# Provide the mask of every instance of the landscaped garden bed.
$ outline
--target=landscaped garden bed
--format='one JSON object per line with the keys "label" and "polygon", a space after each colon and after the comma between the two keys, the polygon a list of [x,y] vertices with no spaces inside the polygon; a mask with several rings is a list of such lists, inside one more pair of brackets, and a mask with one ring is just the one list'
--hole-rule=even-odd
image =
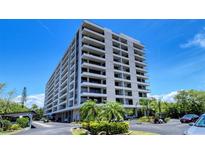
{"label": "landscaped garden bed", "polygon": [[11,123],[9,120],[5,119],[1,119],[0,122],[0,135],[9,135],[14,134],[20,131],[24,128],[25,128],[29,126],[29,119],[27,118],[18,118],[16,122],[17,123]]}

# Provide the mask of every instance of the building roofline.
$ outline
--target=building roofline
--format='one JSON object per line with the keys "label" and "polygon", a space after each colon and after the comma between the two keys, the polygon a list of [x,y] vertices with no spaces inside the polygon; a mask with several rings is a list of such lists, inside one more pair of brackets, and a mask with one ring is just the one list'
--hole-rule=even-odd
{"label": "building roofline", "polygon": [[102,26],[94,23],[88,20],[83,20],[82,24],[80,25],[83,25],[83,23],[87,23],[99,28],[105,30],[107,30],[116,35],[127,38],[128,40],[132,40],[132,41],[141,45],[142,46],[144,46],[140,41],[128,35],[123,33],[119,33],[115,32],[108,28]]}

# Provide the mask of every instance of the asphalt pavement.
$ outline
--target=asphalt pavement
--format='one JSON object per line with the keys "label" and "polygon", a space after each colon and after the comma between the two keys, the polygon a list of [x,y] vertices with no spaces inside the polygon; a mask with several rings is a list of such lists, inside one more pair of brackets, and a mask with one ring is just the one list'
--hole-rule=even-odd
{"label": "asphalt pavement", "polygon": [[135,121],[137,120],[130,121],[130,130],[149,131],[148,132],[156,133],[162,135],[183,135],[184,131],[188,129],[190,127],[189,124],[181,124],[179,120],[177,119],[171,119],[168,123],[162,124],[143,123],[139,123]]}
{"label": "asphalt pavement", "polygon": [[54,122],[44,123],[40,121],[35,121],[31,124],[35,127],[27,130],[25,130],[14,135],[72,135],[71,131],[71,127],[72,128],[77,126],[73,124],[64,123],[60,123]]}
{"label": "asphalt pavement", "polygon": [[[130,121],[130,130],[146,131],[149,132],[156,133],[162,135],[183,135],[183,132],[189,128],[190,126],[187,124],[181,124],[179,120],[177,119],[171,119],[168,123],[162,124],[141,123],[139,123],[135,120]],[[80,125],[65,123],[60,123],[54,122],[44,123],[40,121],[34,121],[32,125],[36,128],[34,128],[28,129],[20,132],[15,135],[72,135],[71,128],[77,127]]]}

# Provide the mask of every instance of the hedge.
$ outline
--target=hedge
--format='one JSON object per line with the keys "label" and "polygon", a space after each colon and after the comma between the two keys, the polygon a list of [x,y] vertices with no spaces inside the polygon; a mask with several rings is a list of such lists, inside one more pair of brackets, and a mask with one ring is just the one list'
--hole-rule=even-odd
{"label": "hedge", "polygon": [[0,129],[1,127],[3,131],[6,131],[10,129],[12,125],[12,123],[8,120],[0,120]]}
{"label": "hedge", "polygon": [[102,122],[98,122],[82,123],[82,126],[83,128],[89,130],[92,135],[96,135],[102,132],[107,132],[105,133],[109,135],[122,134],[127,133],[129,128],[129,124],[125,122],[112,122],[100,121]]}
{"label": "hedge", "polygon": [[25,128],[29,126],[29,119],[25,117],[21,118],[18,118],[16,121],[17,125],[18,123],[21,128]]}
{"label": "hedge", "polygon": [[13,124],[10,129],[13,130],[19,130],[21,128],[19,124]]}

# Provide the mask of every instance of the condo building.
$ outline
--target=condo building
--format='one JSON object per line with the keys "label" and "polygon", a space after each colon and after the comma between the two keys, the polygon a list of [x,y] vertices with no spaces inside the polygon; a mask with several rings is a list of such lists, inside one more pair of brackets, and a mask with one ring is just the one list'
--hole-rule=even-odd
{"label": "condo building", "polygon": [[149,93],[147,79],[148,79],[147,75],[145,59],[144,46],[138,41],[130,37],[123,34],[117,34],[108,29],[102,27],[88,21],[83,21],[75,36],[64,55],[46,85],[45,95],[44,114],[48,116],[52,116],[55,121],[64,122],[71,122],[80,119],[79,108],[88,99],[94,100],[98,103],[109,101],[116,101],[122,103],[125,108],[131,108],[136,109],[139,105],[139,100],[147,97],[147,93]]}

